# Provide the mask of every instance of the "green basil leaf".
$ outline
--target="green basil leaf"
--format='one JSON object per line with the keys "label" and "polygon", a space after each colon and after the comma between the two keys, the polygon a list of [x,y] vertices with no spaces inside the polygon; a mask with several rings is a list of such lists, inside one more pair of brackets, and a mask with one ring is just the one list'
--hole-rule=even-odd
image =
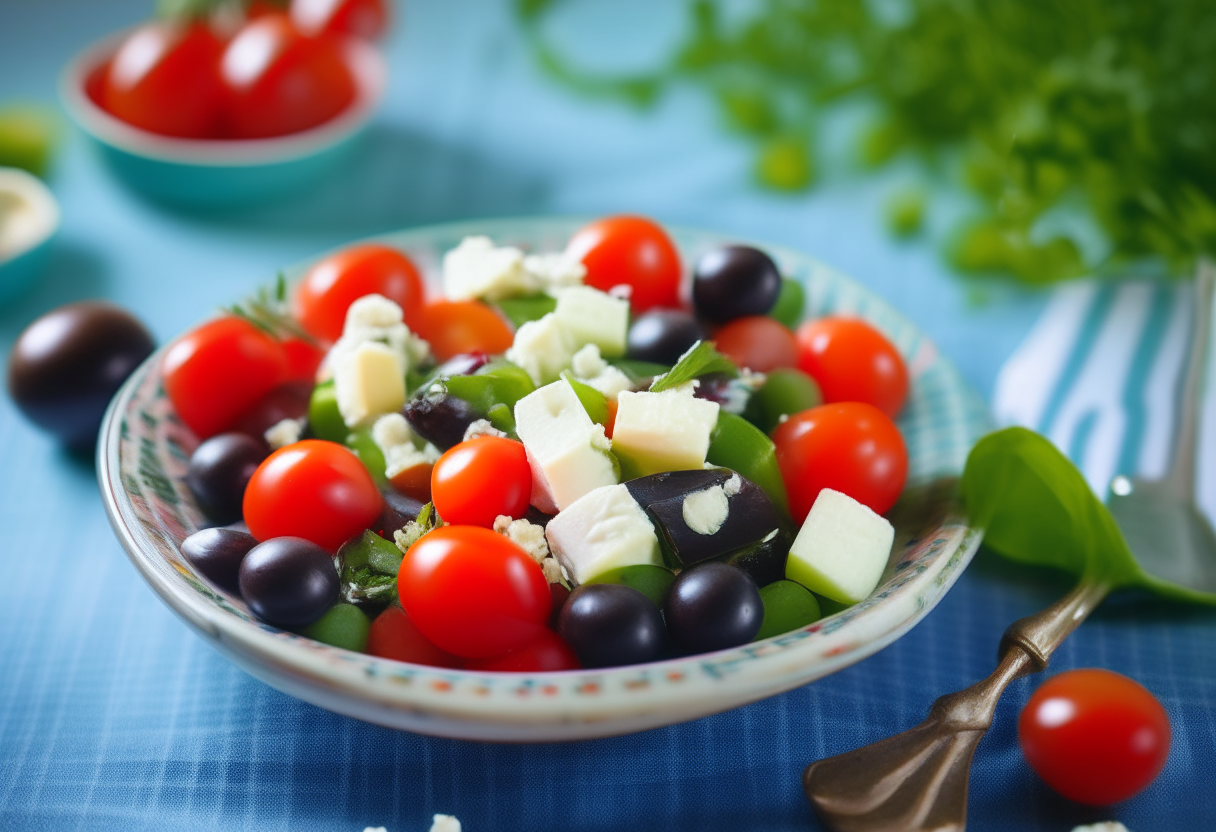
{"label": "green basil leaf", "polygon": [[699,341],[684,353],[669,372],[655,378],[650,387],[650,392],[659,392],[676,387],[710,373],[724,373],[733,377],[738,375],[738,368],[731,360],[717,351],[712,342]]}

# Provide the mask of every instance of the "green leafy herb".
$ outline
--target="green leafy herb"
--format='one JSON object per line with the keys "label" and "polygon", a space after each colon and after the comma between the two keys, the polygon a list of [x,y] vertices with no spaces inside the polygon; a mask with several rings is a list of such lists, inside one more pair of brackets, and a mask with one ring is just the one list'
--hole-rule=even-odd
{"label": "green leafy herb", "polygon": [[242,318],[277,339],[297,338],[316,346],[316,340],[295,321],[289,310],[288,292],[286,279],[283,273],[278,273],[273,288],[261,287],[245,301],[223,309],[230,314]]}
{"label": "green leafy herb", "polygon": [[670,371],[655,378],[650,387],[650,392],[658,392],[674,388],[710,373],[724,373],[733,377],[738,375],[738,368],[731,360],[717,351],[712,342],[698,341],[684,353]]}
{"label": "green leafy herb", "polygon": [[1147,573],[1131,552],[1111,514],[1091,490],[1079,471],[1046,438],[1023,428],[1008,428],[985,436],[969,454],[960,489],[973,524],[985,529],[985,545],[1007,558],[1025,564],[1055,568],[1112,587],[1142,587],[1172,598],[1216,605],[1216,595],[1175,584]]}
{"label": "green leafy herb", "polygon": [[516,328],[525,323],[538,320],[556,309],[556,298],[546,294],[538,294],[526,296],[500,299],[494,303]]}

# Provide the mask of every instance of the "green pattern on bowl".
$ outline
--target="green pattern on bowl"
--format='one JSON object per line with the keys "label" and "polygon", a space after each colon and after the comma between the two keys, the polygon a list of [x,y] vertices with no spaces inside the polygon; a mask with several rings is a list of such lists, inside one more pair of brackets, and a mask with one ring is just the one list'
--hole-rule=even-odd
{"label": "green pattern on bowl", "polygon": [[[184,483],[185,467],[196,440],[175,416],[161,385],[159,351],[135,373],[112,402],[99,444],[99,479],[111,521],[132,561],[155,591],[188,623],[242,668],[282,691],[330,710],[392,727],[443,736],[496,741],[570,740],[620,734],[694,719],[798,687],[871,655],[906,632],[938,602],[973,556],[982,535],[960,513],[953,488],[971,446],[990,426],[983,401],[910,322],[865,288],[795,250],[761,243],[786,273],[807,286],[806,315],[841,313],[864,317],[884,331],[907,358],[913,379],[911,396],[898,421],[910,453],[909,484],[890,516],[896,527],[896,544],[878,589],[861,603],[799,630],[742,647],[640,666],[544,674],[499,674],[449,670],[395,662],[324,645],[255,620],[241,601],[209,585],[180,554],[179,543],[204,522]],[[431,280],[438,276],[442,254],[469,234],[481,234],[534,251],[560,250],[581,219],[511,219],[448,224],[385,235],[376,239],[405,250]],[[688,263],[705,250],[737,240],[706,231],[675,229],[673,235]],[[298,277],[306,265],[288,271]]]}

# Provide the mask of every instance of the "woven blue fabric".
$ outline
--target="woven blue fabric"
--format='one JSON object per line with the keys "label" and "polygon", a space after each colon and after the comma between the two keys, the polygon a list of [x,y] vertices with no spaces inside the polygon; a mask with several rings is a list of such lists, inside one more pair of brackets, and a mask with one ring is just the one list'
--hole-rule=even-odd
{"label": "woven blue fabric", "polygon": [[[888,736],[921,720],[935,696],[967,685],[990,672],[1001,631],[1013,620],[1047,605],[1069,588],[1059,577],[1015,568],[983,553],[925,622],[879,655],[800,690],[697,722],[614,739],[563,745],[501,746],[435,739],[383,729],[310,707],[264,686],[222,659],[178,621],[140,579],[115,542],[98,500],[91,461],[74,460],[22,421],[7,398],[0,399],[0,830],[179,830],[359,832],[367,825],[422,832],[436,811],[458,815],[469,832],[588,830],[801,830],[816,827],[800,789],[800,772],[809,761]],[[1040,296],[998,288],[978,307],[942,268],[932,247],[895,244],[876,221],[888,183],[859,183],[827,174],[823,187],[807,197],[774,199],[750,188],[746,150],[721,134],[705,101],[681,93],[646,115],[572,98],[539,75],[502,5],[415,1],[387,45],[392,68],[391,91],[366,146],[339,179],[288,205],[230,215],[177,214],[142,201],[111,178],[77,135],[67,137],[52,185],[65,210],[62,238],[43,286],[0,310],[0,349],[6,352],[25,322],[62,301],[103,296],[135,310],[163,340],[271,276],[276,269],[361,235],[419,223],[483,215],[632,211],[798,246],[868,283],[912,317],[986,395],[1047,302]],[[1093,811],[1056,798],[1025,766],[1016,743],[1015,718],[1038,679],[1013,684],[975,758],[969,819],[976,830],[1067,830],[1077,823],[1118,818],[1135,832],[1216,829],[1216,613],[1137,598],[1114,598],[1064,644],[1050,671],[1094,665],[1126,673],[1154,691],[1169,712],[1175,732],[1168,765],[1150,790],[1121,806]],[[0,98],[52,99],[57,70],[80,46],[149,12],[146,2],[5,0],[0,5]],[[609,44],[612,25],[641,30],[638,61],[671,22],[655,4],[638,3],[595,28]],[[1139,350],[1151,351],[1166,329],[1166,307],[1156,301]],[[1048,403],[1053,419],[1065,405]]]}

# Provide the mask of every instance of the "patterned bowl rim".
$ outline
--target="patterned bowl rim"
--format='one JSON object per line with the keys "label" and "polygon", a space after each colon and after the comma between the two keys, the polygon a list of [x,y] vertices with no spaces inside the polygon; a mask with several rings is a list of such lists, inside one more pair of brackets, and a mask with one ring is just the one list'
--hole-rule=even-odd
{"label": "patterned bowl rim", "polygon": [[[953,512],[929,539],[909,541],[895,568],[868,599],[799,630],[728,650],[618,668],[525,674],[453,670],[399,662],[331,647],[251,619],[240,600],[220,596],[161,555],[136,511],[121,478],[121,433],[136,392],[157,372],[166,346],[162,346],[130,377],[111,402],[104,419],[97,454],[99,483],[108,517],[132,563],[157,594],[182,619],[252,675],[298,698],[368,721],[427,734],[490,741],[554,741],[609,736],[691,720],[790,690],[864,659],[898,639],[930,611],[961,574],[980,544],[982,533]],[[916,335],[918,349],[930,351],[922,364],[936,368],[966,412],[967,446],[989,426],[986,404],[908,319],[865,287],[800,252],[781,245],[742,240],[762,248],[781,263],[799,261],[864,299],[869,312]],[[570,232],[588,220],[576,217],[527,217],[463,221],[419,227],[369,238],[403,247],[439,238],[485,233],[498,239],[532,234]],[[672,237],[698,236],[707,240],[742,242],[732,235],[672,226]],[[307,263],[285,271],[289,277],[301,274]]]}

